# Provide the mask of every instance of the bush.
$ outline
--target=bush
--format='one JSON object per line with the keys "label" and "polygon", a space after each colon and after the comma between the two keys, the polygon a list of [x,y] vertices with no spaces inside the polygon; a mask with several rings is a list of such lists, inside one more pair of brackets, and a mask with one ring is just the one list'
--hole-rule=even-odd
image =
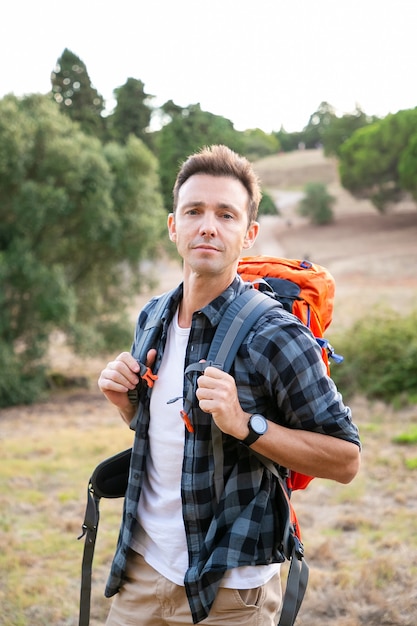
{"label": "bush", "polygon": [[334,197],[328,194],[326,186],[322,183],[318,182],[309,182],[304,188],[304,192],[305,194],[298,207],[298,211],[301,216],[308,217],[310,218],[312,223],[320,225],[330,223],[333,219],[333,214],[332,207],[335,201]]}
{"label": "bush", "polygon": [[337,347],[337,351],[345,357],[344,363],[332,368],[332,376],[343,394],[363,393],[368,397],[394,403],[400,398],[415,402],[417,385],[417,335],[415,330],[417,325],[417,310],[406,317],[401,317],[395,312],[383,312],[366,317],[355,324],[352,329],[342,337],[334,338],[334,343]]}
{"label": "bush", "polygon": [[279,210],[276,204],[271,196],[264,190],[262,190],[262,198],[259,207],[259,216],[264,215],[279,215]]}

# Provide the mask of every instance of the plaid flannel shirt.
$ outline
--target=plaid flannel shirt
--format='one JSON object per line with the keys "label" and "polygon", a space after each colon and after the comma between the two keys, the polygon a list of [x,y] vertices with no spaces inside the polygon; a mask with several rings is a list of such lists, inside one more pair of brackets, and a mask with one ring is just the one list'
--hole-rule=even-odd
{"label": "plaid flannel shirt", "polygon": [[[210,415],[200,410],[195,399],[190,416],[195,432],[184,429],[184,456],[181,488],[184,521],[188,545],[189,566],[184,581],[193,621],[197,624],[207,616],[225,571],[240,566],[268,564],[285,560],[277,545],[275,498],[275,478],[247,448],[231,436],[223,435],[224,459],[224,492],[220,502],[216,501],[213,482],[213,462]],[[273,309],[259,319],[241,345],[231,373],[236,380],[240,402],[246,412],[263,414],[267,419],[292,428],[311,430],[348,440],[360,446],[358,431],[351,419],[350,409],[345,406],[331,379],[327,376],[318,345],[308,329],[292,315],[280,309]],[[118,544],[106,590],[106,597],[114,595],[123,583],[127,554],[136,521],[136,513],[143,481],[148,444],[150,390],[144,388],[141,394],[135,427],[136,431],[128,486]],[[238,276],[229,288],[202,310],[194,313],[185,359],[185,367],[206,357],[219,320],[230,302],[247,286]],[[182,295],[182,286],[178,286],[162,315],[162,331],[156,343],[146,346],[140,355],[136,354],[134,341],[131,353],[142,361],[149,347],[156,347],[158,356],[153,371],[157,373],[165,345],[168,328]],[[136,331],[136,337],[145,326],[157,302],[153,298],[139,315]],[[184,398],[190,384],[195,385],[195,379],[184,376]]]}

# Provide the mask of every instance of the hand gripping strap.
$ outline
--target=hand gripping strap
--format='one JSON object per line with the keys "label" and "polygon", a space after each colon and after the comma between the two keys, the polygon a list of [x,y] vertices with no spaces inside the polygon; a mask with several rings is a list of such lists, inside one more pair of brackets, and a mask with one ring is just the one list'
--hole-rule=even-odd
{"label": "hand gripping strap", "polygon": [[[206,367],[211,366],[217,367],[225,372],[229,372],[242,341],[249,332],[258,318],[266,311],[273,308],[282,308],[279,302],[253,289],[248,289],[237,296],[227,308],[218,325],[205,362],[190,364],[185,371],[185,375],[204,371]],[[189,417],[195,392],[194,386],[190,384],[184,403],[184,411]]]}

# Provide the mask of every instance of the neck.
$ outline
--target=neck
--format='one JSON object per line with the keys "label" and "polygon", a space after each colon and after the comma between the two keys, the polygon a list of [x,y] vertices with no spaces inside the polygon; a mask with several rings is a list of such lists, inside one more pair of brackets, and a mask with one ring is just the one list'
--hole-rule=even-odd
{"label": "neck", "polygon": [[192,317],[195,311],[199,311],[221,294],[232,282],[235,277],[236,273],[232,275],[223,276],[215,275],[212,278],[206,275],[202,276],[184,276],[183,297],[179,307],[178,321],[180,327],[187,328],[191,327]]}

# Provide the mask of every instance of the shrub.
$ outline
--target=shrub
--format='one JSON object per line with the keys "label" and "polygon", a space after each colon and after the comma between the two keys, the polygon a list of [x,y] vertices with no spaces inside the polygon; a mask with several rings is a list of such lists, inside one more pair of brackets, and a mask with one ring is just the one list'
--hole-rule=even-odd
{"label": "shrub", "polygon": [[345,357],[344,364],[332,368],[332,376],[338,386],[344,394],[363,393],[368,397],[394,403],[400,396],[413,403],[417,386],[417,335],[415,330],[417,323],[417,310],[405,317],[400,317],[397,313],[386,311],[368,316],[357,322],[344,336],[333,339],[339,353]]}
{"label": "shrub", "polygon": [[318,182],[310,182],[305,185],[304,190],[305,194],[298,207],[298,211],[301,216],[308,217],[310,218],[312,223],[320,225],[330,223],[333,219],[333,214],[332,207],[335,201],[334,197],[328,194],[326,186],[322,183]]}
{"label": "shrub", "polygon": [[259,208],[259,216],[264,215],[279,215],[279,211],[277,206],[270,194],[264,190],[262,190],[262,197]]}

